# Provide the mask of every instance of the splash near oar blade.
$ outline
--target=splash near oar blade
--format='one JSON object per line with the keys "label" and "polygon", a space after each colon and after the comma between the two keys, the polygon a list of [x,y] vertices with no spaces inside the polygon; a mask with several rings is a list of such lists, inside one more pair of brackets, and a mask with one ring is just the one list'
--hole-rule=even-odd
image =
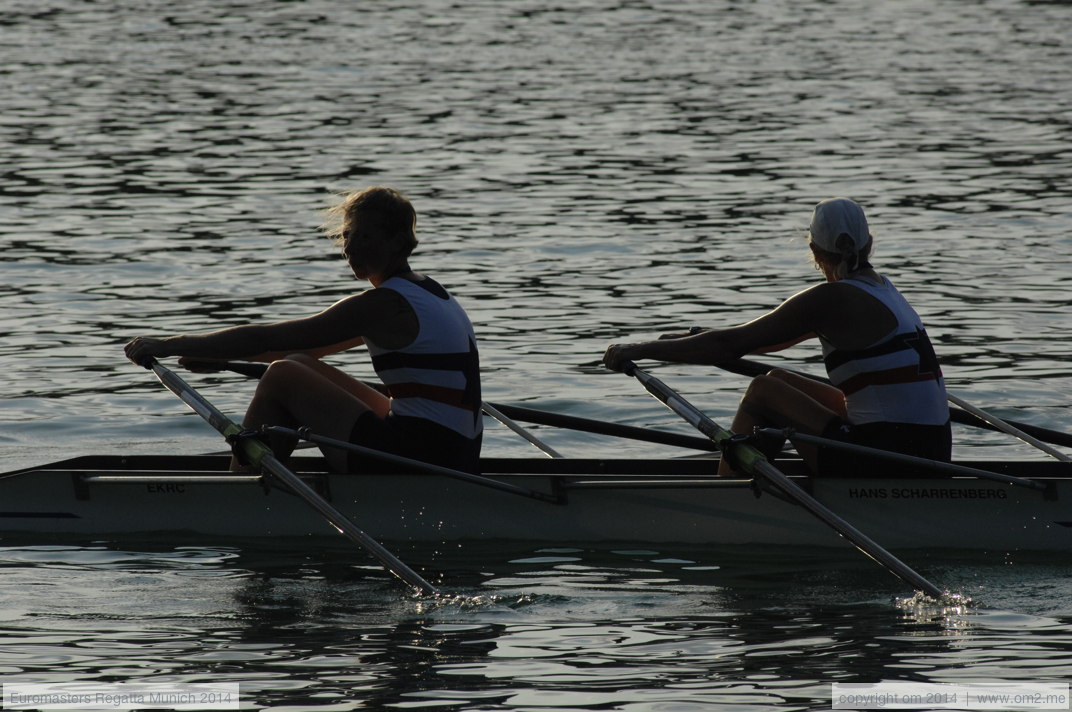
{"label": "splash near oar blade", "polygon": [[731,457],[734,465],[755,477],[761,477],[833,529],[858,549],[915,589],[937,599],[941,598],[942,591],[842,518],[807,493],[766,460],[762,453],[749,445],[736,442],[733,434],[719,426],[663,382],[638,368],[631,362],[627,362],[622,369],[626,374],[636,377],[652,395],[715,442],[727,457]]}
{"label": "splash near oar blade", "polygon": [[[270,448],[254,438],[240,438],[237,444],[249,462],[255,467],[278,478],[324,517],[329,524],[360,546],[383,565],[385,569],[422,593],[428,595],[438,595],[439,591],[418,574],[354,524],[318,494],[296,474],[276,459]],[[217,409],[180,377],[152,358],[144,365],[155,373],[162,383],[229,441],[243,432],[242,428]]]}

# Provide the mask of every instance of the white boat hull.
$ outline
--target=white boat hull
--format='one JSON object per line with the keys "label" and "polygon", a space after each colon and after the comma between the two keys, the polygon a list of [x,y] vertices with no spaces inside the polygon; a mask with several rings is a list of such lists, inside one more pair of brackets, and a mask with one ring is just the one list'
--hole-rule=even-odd
{"label": "white boat hull", "polygon": [[[618,461],[488,460],[486,473],[498,480],[562,498],[557,504],[438,475],[413,474],[309,475],[307,480],[368,535],[385,542],[439,542],[495,539],[565,543],[626,542],[800,546],[844,546],[838,535],[801,508],[767,491],[758,497],[749,482],[715,480],[710,460]],[[223,458],[86,458],[0,476],[0,534],[99,537],[156,534],[220,538],[285,537],[337,536],[336,532],[301,498],[252,477],[235,477],[221,471]],[[1072,473],[1060,463],[1006,463],[1009,474],[1037,477],[1050,486],[1046,492],[971,477],[939,478],[907,475],[900,478],[799,478],[799,482],[824,504],[888,549],[925,548],[1072,551]]]}

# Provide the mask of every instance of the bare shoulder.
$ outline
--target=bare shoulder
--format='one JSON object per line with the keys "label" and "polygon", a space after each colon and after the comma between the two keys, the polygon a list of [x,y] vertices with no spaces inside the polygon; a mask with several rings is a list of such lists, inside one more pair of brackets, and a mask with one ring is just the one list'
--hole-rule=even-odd
{"label": "bare shoulder", "polygon": [[407,312],[412,313],[412,308],[407,300],[397,291],[387,288],[373,288],[342,299],[329,308],[333,311],[345,312],[350,318],[388,318],[394,315],[399,315]]}
{"label": "bare shoulder", "polygon": [[415,339],[419,330],[418,318],[409,302],[399,293],[391,289],[375,288],[341,299],[320,315],[339,332],[359,336],[385,348],[396,349],[405,347]]}
{"label": "bare shoulder", "polygon": [[844,281],[826,282],[814,285],[798,293],[786,301],[786,304],[795,303],[812,307],[827,306],[836,312],[850,305],[882,305],[879,301],[864,291]]}
{"label": "bare shoulder", "polygon": [[818,315],[832,311],[836,311],[843,300],[855,298],[849,292],[860,292],[844,284],[823,282],[804,289],[786,300],[774,311],[789,314],[811,321]]}

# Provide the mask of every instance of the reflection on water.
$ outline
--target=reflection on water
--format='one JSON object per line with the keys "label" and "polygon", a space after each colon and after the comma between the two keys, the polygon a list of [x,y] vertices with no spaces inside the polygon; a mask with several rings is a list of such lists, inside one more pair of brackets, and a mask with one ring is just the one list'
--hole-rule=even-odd
{"label": "reflection on water", "polygon": [[[931,681],[1063,679],[1072,649],[1067,607],[1049,613],[1058,600],[1048,595],[1017,598],[1000,585],[981,594],[986,605],[939,606],[908,602],[893,607],[870,565],[851,555],[803,556],[737,548],[725,551],[624,549],[514,550],[507,544],[468,547],[451,558],[450,589],[458,597],[438,603],[412,597],[341,549],[311,554],[294,545],[269,553],[217,547],[168,548],[145,542],[135,551],[104,542],[94,546],[7,546],[0,551],[5,599],[0,666],[8,675],[44,680],[168,677],[181,683],[241,681],[243,700],[264,709],[299,704],[308,709],[437,704],[487,704],[498,710],[546,707],[593,708],[659,704],[768,706],[785,703],[811,709],[829,708],[829,683],[903,678]],[[1007,564],[978,561],[960,575],[1006,576]],[[1048,579],[1020,570],[1020,584],[1035,587]],[[1034,654],[1024,659],[1021,646],[1029,639]],[[417,561],[435,552],[413,551]],[[1003,608],[1015,599],[1020,613]]]}
{"label": "reflection on water", "polygon": [[[0,13],[0,218],[0,353],[5,375],[0,411],[0,455],[7,469],[79,453],[216,451],[220,440],[149,376],[121,359],[126,339],[309,314],[356,289],[335,251],[315,230],[331,191],[377,183],[397,185],[417,203],[422,244],[414,260],[463,299],[481,335],[486,398],[636,425],[685,428],[630,380],[598,366],[606,343],[698,324],[717,325],[750,319],[813,280],[802,237],[810,208],[819,199],[844,193],[868,206],[880,266],[908,295],[928,323],[952,389],[1001,416],[1072,430],[1068,296],[1072,274],[1069,57],[1072,6],[1065,2],[914,0],[892,3],[696,0],[667,4],[597,0],[495,3],[268,1],[9,0]],[[740,552],[551,550],[419,554],[461,598],[443,603],[412,600],[366,562],[322,551],[257,553],[245,547],[22,546],[5,541],[0,672],[63,681],[169,676],[180,682],[242,681],[245,698],[261,708],[478,706],[482,709],[710,707],[828,709],[830,681],[1064,679],[1069,661],[1067,572],[1051,562],[934,560],[924,566],[976,604],[961,611],[890,604],[891,583],[870,564]],[[733,412],[743,379],[676,365],[657,369],[668,382],[719,420]],[[673,449],[538,428],[540,435],[566,455],[653,456]],[[241,413],[253,384],[223,374],[194,380],[223,411]],[[956,450],[999,457],[1038,456],[1005,437],[960,429]],[[491,425],[485,444],[491,454],[529,452],[515,435]],[[786,356],[817,370],[814,347],[796,347]],[[372,373],[362,352],[341,359],[358,376]]]}
{"label": "reflection on water", "polygon": [[[800,238],[812,203],[825,195],[851,194],[870,208],[880,264],[917,304],[939,345],[951,384],[1007,416],[1072,425],[1067,409],[1069,224],[1067,60],[1067,4],[907,3],[847,11],[840,4],[699,2],[660,7],[628,3],[422,5],[216,2],[75,4],[48,1],[16,4],[2,24],[9,61],[0,132],[3,356],[10,379],[3,406],[5,453],[30,458],[59,427],[70,433],[57,447],[85,451],[106,441],[137,448],[145,437],[182,444],[196,437],[169,397],[122,361],[117,347],[130,337],[309,314],[355,289],[341,262],[315,229],[329,190],[375,182],[399,185],[417,201],[424,242],[415,261],[454,289],[470,308],[482,338],[489,396],[634,423],[676,423],[627,380],[597,366],[605,343],[696,323],[720,324],[753,317],[813,279]],[[720,416],[731,413],[741,379],[674,367],[674,382]],[[566,433],[562,449],[618,451],[618,444]],[[213,393],[229,409],[241,410],[249,391],[233,381]],[[514,436],[492,432],[488,447],[517,448]],[[969,431],[968,445],[993,440]],[[367,373],[363,356],[344,359]]]}

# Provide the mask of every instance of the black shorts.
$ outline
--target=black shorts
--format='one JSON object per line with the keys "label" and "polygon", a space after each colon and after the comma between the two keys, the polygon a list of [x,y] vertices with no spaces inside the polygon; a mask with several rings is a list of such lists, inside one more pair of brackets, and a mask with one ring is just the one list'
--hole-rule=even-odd
{"label": "black shorts", "polygon": [[[482,435],[470,439],[446,427],[425,419],[390,414],[383,420],[370,411],[366,411],[355,422],[349,439],[351,443],[393,454],[441,466],[473,473],[478,473]],[[367,472],[378,466],[375,460],[352,451],[348,458],[348,470],[354,473]]]}
{"label": "black shorts", "polygon": [[[950,423],[935,425],[883,422],[852,425],[841,419],[834,419],[824,431],[821,437],[861,446],[945,462],[951,460],[952,442]],[[887,459],[830,447],[821,447],[818,456],[818,470],[820,474],[845,476],[862,475],[894,476],[904,474],[906,465]]]}

